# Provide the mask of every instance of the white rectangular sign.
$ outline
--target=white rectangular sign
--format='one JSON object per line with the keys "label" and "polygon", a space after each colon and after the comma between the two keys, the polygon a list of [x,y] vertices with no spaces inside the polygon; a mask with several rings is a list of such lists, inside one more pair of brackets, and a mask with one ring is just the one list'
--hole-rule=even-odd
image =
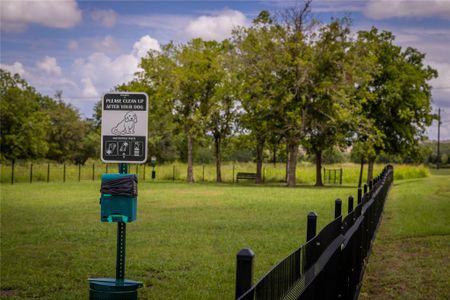
{"label": "white rectangular sign", "polygon": [[103,162],[110,163],[145,163],[147,159],[148,123],[148,97],[146,93],[119,92],[121,93],[109,93],[105,94],[102,100],[101,143],[101,158]]}

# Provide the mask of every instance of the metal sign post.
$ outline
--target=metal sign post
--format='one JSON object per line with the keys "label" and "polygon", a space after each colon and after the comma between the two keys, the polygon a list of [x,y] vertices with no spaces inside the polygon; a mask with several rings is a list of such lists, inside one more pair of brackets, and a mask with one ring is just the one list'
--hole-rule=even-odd
{"label": "metal sign post", "polygon": [[148,96],[144,93],[110,93],[104,95],[102,103],[101,154],[102,161],[106,163],[118,163],[119,174],[102,174],[100,218],[102,222],[117,222],[116,278],[90,278],[90,300],[121,299],[137,300],[137,289],[143,286],[141,282],[125,279],[126,237],[126,223],[136,221],[137,209],[137,176],[133,174],[128,175],[128,163],[145,163],[147,158]]}

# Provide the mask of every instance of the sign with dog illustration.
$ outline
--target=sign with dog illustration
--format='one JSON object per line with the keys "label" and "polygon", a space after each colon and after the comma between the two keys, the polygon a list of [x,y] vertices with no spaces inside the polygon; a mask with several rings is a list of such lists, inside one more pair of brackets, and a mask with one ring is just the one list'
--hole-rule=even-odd
{"label": "sign with dog illustration", "polygon": [[101,158],[103,162],[110,163],[144,163],[147,159],[148,118],[148,96],[144,93],[137,93],[125,92],[123,93],[108,93],[104,95],[102,102],[102,119],[101,134],[102,138],[101,149]]}

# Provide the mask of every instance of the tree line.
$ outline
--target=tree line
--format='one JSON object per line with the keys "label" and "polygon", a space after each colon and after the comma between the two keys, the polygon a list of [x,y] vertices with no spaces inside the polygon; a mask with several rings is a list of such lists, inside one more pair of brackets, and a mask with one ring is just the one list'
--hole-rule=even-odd
{"label": "tree line", "polygon": [[[352,147],[353,156],[359,157],[362,167],[368,161],[368,181],[372,178],[374,161],[381,155],[403,155],[413,160],[419,157],[419,142],[423,139],[426,127],[430,125],[434,117],[431,113],[431,87],[428,81],[437,76],[437,72],[424,64],[424,54],[410,47],[403,49],[395,44],[395,38],[392,33],[374,28],[368,31],[352,32],[350,18],[334,18],[328,23],[322,23],[312,18],[310,12],[311,0],[301,5],[273,14],[264,10],[254,19],[251,26],[235,28],[230,38],[221,42],[196,39],[181,44],[169,43],[159,51],[150,50],[140,63],[140,70],[132,81],[114,87],[115,91],[146,92],[149,96],[149,153],[156,156],[160,162],[184,158],[188,162],[187,181],[193,182],[193,163],[196,153],[210,147],[214,155],[217,181],[221,183],[221,163],[224,157],[230,159],[232,149],[241,154],[248,150],[256,163],[257,182],[262,182],[262,166],[266,153],[270,152],[275,163],[280,155],[286,158],[286,181],[288,186],[296,186],[296,166],[301,148],[316,159],[316,185],[322,185],[322,155],[337,148],[344,149]],[[29,116],[42,119],[39,139],[36,134],[32,137],[48,144],[40,150],[50,148],[61,136],[48,134],[56,121],[52,117],[65,115],[64,120],[77,111],[61,101],[47,101],[51,107],[45,108],[41,103],[46,97],[41,97],[36,101],[46,114],[39,110]],[[85,128],[81,136],[73,135],[73,140],[89,154],[92,139],[97,143],[99,123],[101,119],[101,104],[97,103],[93,120],[80,121],[79,126]],[[62,159],[68,145],[61,145],[52,150]],[[10,147],[4,151],[2,138],[2,153],[12,153]],[[33,146],[28,153],[35,154],[37,149]],[[59,107],[59,114],[49,113]]]}

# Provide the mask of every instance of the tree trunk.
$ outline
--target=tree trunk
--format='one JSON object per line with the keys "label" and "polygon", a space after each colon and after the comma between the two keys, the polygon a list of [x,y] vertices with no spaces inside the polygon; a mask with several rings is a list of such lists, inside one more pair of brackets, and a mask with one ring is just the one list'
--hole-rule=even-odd
{"label": "tree trunk", "polygon": [[263,156],[263,152],[265,140],[264,137],[259,136],[258,138],[257,136],[256,153],[256,183],[258,184],[262,183],[262,174]]}
{"label": "tree trunk", "polygon": [[289,151],[289,155],[288,153],[289,161],[288,171],[287,186],[290,187],[295,187],[296,183],[296,168],[298,149],[298,143],[293,142],[289,142],[289,147],[288,145]]}
{"label": "tree trunk", "polygon": [[375,157],[371,157],[373,158],[369,158],[368,163],[368,172],[367,183],[369,183],[373,178],[373,170],[375,159]]}
{"label": "tree trunk", "polygon": [[360,171],[359,178],[358,187],[361,187],[362,185],[363,170],[364,166],[364,157],[361,157],[360,167]]}
{"label": "tree trunk", "polygon": [[219,135],[215,135],[214,137],[215,149],[216,168],[216,181],[217,183],[221,183],[222,182],[221,173],[221,139]]}
{"label": "tree trunk", "polygon": [[316,181],[315,186],[323,186],[322,177],[322,151],[317,151],[316,154]]}
{"label": "tree trunk", "polygon": [[188,161],[187,174],[187,181],[188,183],[192,183],[194,182],[193,171],[193,139],[191,135],[192,134],[187,134],[187,146],[188,150],[187,157]]}

